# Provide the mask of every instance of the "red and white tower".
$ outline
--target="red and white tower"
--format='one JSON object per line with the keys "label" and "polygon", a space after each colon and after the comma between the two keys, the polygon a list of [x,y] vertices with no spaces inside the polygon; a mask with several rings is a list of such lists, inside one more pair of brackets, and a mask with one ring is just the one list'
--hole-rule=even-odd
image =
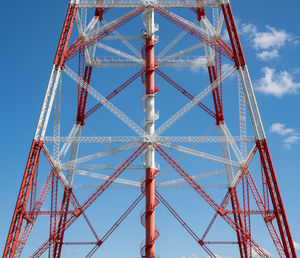
{"label": "red and white tower", "polygon": [[[3,257],[19,257],[23,250],[31,251],[31,257],[38,257],[47,252],[49,257],[64,256],[64,248],[83,246],[82,252],[90,247],[84,255],[91,257],[100,251],[103,244],[135,207],[144,199],[144,208],[141,214],[142,227],[137,220],[131,227],[145,228],[145,241],[139,250],[142,257],[151,258],[158,257],[159,249],[154,247],[158,241],[164,241],[155,222],[159,219],[156,211],[164,205],[196,242],[203,254],[212,257],[221,252],[230,255],[270,257],[268,250],[271,242],[279,257],[297,257],[254,92],[229,1],[223,0],[70,0],[48,85],[22,181],[4,251]],[[183,202],[182,188],[190,188],[203,201],[182,217],[193,217],[197,209],[197,230],[183,220],[165,198],[170,188],[177,203]],[[123,208],[122,196],[129,200],[133,192],[137,195],[134,200],[119,218],[104,233],[97,218],[101,212],[112,212],[107,205],[116,203]],[[93,203],[103,198],[103,193],[108,189],[115,189],[105,206],[100,207]],[[224,30],[229,35],[229,42],[222,39]],[[89,234],[80,228],[83,223],[89,228]],[[188,103],[183,102],[181,96],[187,97]],[[76,234],[67,234],[74,227]],[[137,122],[139,118],[144,120],[141,125]],[[161,110],[160,120],[158,114],[157,107]],[[185,205],[193,202],[188,198]],[[142,95],[142,109],[140,105],[141,91]],[[227,245],[234,246],[229,251]]]}

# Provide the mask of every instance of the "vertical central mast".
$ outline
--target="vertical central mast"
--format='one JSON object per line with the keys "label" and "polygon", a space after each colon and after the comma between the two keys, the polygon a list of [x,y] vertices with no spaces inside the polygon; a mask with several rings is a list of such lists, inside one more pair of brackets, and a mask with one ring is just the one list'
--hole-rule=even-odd
{"label": "vertical central mast", "polygon": [[[155,67],[154,52],[154,46],[155,42],[154,35],[154,10],[152,6],[147,7],[145,13],[146,17],[146,32],[144,36],[146,41],[146,54],[145,58],[146,74],[146,95],[145,102],[146,113],[145,130],[149,135],[153,135],[155,131],[155,90],[154,71]],[[155,154],[153,144],[149,143],[146,149],[146,180],[145,185],[146,207],[145,217],[146,231],[146,243],[145,250],[146,258],[155,258],[155,242],[156,238],[155,219],[155,179],[154,179],[156,170],[155,165]]]}

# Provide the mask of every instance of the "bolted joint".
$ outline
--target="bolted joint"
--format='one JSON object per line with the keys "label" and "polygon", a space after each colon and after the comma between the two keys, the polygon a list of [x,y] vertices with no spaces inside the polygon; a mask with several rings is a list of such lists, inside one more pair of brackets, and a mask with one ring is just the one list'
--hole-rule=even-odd
{"label": "bolted joint", "polygon": [[99,246],[101,246],[103,243],[103,241],[101,240],[99,240],[96,245]]}
{"label": "bolted joint", "polygon": [[96,8],[95,11],[95,17],[99,17],[98,18],[99,21],[103,21],[103,16],[104,12],[103,8]]}
{"label": "bolted joint", "polygon": [[218,214],[222,217],[226,214],[226,210],[222,207],[220,207],[217,212],[218,212]]}
{"label": "bolted joint", "polygon": [[203,240],[199,240],[198,242],[202,247],[204,245],[204,241]]}
{"label": "bolted joint", "polygon": [[76,209],[71,213],[76,217],[79,217],[82,213],[83,212],[81,208],[78,208]]}

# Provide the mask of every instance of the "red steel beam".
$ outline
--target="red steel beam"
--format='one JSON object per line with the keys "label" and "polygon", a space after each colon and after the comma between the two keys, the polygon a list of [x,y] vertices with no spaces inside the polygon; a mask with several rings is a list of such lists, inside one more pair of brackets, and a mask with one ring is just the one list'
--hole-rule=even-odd
{"label": "red steel beam", "polygon": [[171,213],[176,219],[186,230],[194,239],[206,252],[210,257],[216,257],[208,248],[205,244],[197,235],[185,222],[179,215],[170,205],[156,190],[156,195],[157,197]]}
{"label": "red steel beam", "polygon": [[[212,91],[214,103],[216,116],[216,123],[217,125],[225,123],[224,122],[224,118],[223,113],[222,102],[220,97],[219,86],[218,86]],[[216,79],[217,81],[217,74],[215,68],[215,66],[209,66],[208,68],[209,76],[211,84],[213,84]]]}
{"label": "red steel beam", "polygon": [[95,243],[95,245],[91,251],[87,254],[86,258],[91,257],[98,249],[108,238],[114,231],[122,222],[130,213],[144,197],[143,193],[138,196],[138,197],[131,205],[122,215],[113,225],[99,241]]}
{"label": "red steel beam", "polygon": [[237,225],[239,225],[239,230],[236,231],[237,235],[238,244],[241,258],[248,258],[248,255],[246,242],[249,241],[250,236],[249,236],[247,231],[245,229],[244,225],[242,221],[241,214],[239,213],[240,209],[241,211],[239,201],[237,196],[236,187],[233,188],[232,187],[230,192],[231,198],[231,202],[233,210],[233,214],[234,220]]}
{"label": "red steel beam", "polygon": [[69,4],[68,10],[67,13],[63,27],[62,31],[57,50],[54,61],[54,64],[63,68],[66,53],[73,26],[78,7],[77,6],[76,4]]}
{"label": "red steel beam", "polygon": [[30,151],[27,163],[21,185],[13,216],[5,247],[3,255],[5,257],[14,257],[19,239],[19,237],[26,210],[27,205],[31,191],[33,183],[33,179],[38,165],[40,152],[43,145],[42,141],[36,142],[38,141],[33,140]]}
{"label": "red steel beam", "polygon": [[84,83],[85,81],[86,87],[86,88],[81,87],[81,90],[79,96],[79,100],[78,104],[77,113],[76,123],[81,125],[82,126],[84,125],[85,115],[84,115],[86,107],[87,98],[88,94],[88,88],[90,83],[92,68],[91,66],[86,66],[83,78]]}
{"label": "red steel beam", "polygon": [[265,174],[272,203],[280,234],[286,257],[297,257],[295,248],[290,229],[288,223],[283,203],[278,184],[275,172],[271,158],[269,150],[266,139],[261,140],[257,140],[257,145],[260,155],[261,163]]}
{"label": "red steel beam", "polygon": [[38,213],[43,205],[44,201],[46,197],[52,182],[53,178],[53,173],[51,170],[46,180],[38,196],[38,197],[31,210],[27,212],[24,216],[26,220],[26,224],[24,228],[18,241],[18,245],[17,246],[15,255],[18,257],[21,253],[27,241],[28,237],[35,222],[37,217]]}
{"label": "red steel beam", "polygon": [[222,4],[222,10],[226,25],[228,33],[232,47],[234,55],[234,61],[237,68],[245,66],[246,63],[242,49],[235,22],[233,16],[230,4],[228,3],[226,4]]}
{"label": "red steel beam", "polygon": [[273,222],[274,216],[275,218],[274,211],[270,212],[266,207],[267,207],[262,198],[259,192],[254,180],[250,171],[248,170],[246,174],[245,175],[250,188],[262,216],[269,232],[272,239],[280,257],[284,257],[284,252],[282,242],[274,226]]}

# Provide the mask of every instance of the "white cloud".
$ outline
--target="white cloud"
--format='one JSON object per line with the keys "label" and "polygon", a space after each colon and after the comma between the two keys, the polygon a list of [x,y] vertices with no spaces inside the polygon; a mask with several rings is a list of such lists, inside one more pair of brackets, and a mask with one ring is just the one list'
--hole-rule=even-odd
{"label": "white cloud", "polygon": [[293,241],[295,249],[298,250],[300,250],[300,244],[294,241]]}
{"label": "white cloud", "polygon": [[[254,257],[261,257],[261,256],[257,254],[255,250],[252,248],[253,256]],[[263,249],[265,253],[266,253],[271,257],[273,256],[265,249],[261,247],[261,249]]]}
{"label": "white cloud", "polygon": [[281,123],[273,123],[270,128],[270,132],[279,134],[280,135],[284,136],[288,134],[292,134],[296,132],[295,129],[289,128],[285,128],[285,124]]}
{"label": "white cloud", "polygon": [[269,26],[266,26],[267,31],[263,32],[259,32],[255,33],[255,36],[253,40],[254,46],[257,49],[266,49],[273,48],[277,49],[284,46],[286,43],[291,42],[293,37],[285,31],[283,30],[278,30],[273,27]]}
{"label": "white cloud", "polygon": [[279,54],[277,49],[274,49],[270,51],[269,50],[265,50],[257,54],[257,57],[262,60],[266,61],[267,60],[273,59],[279,56]]}
{"label": "white cloud", "polygon": [[294,144],[298,142],[300,138],[300,136],[297,134],[295,135],[290,136],[284,140],[284,146],[286,149],[290,149],[292,144]]}
{"label": "white cloud", "polygon": [[295,82],[293,76],[289,73],[287,71],[283,71],[277,72],[272,68],[266,67],[262,69],[264,76],[257,82],[256,86],[256,90],[265,94],[268,94],[273,95],[280,98],[281,97],[287,94],[295,94],[297,93],[299,88],[300,88],[300,82]]}
{"label": "white cloud", "polygon": [[244,35],[252,42],[252,47],[258,51],[257,56],[260,59],[265,61],[273,59],[279,56],[279,49],[283,47],[292,42],[297,43],[296,37],[288,33],[284,30],[279,30],[275,28],[270,26],[266,26],[266,31],[261,32],[257,30],[256,26],[252,24],[247,24],[243,23],[240,25],[241,29],[240,30],[242,35]]}
{"label": "white cloud", "polygon": [[[270,128],[270,132],[280,134],[278,135],[285,136],[289,136],[283,140],[284,145],[283,145],[286,149],[290,149],[292,144],[296,144],[300,139],[300,137],[298,133],[295,129],[285,127],[285,124],[281,123],[273,123]],[[300,245],[299,246],[300,248]]]}

